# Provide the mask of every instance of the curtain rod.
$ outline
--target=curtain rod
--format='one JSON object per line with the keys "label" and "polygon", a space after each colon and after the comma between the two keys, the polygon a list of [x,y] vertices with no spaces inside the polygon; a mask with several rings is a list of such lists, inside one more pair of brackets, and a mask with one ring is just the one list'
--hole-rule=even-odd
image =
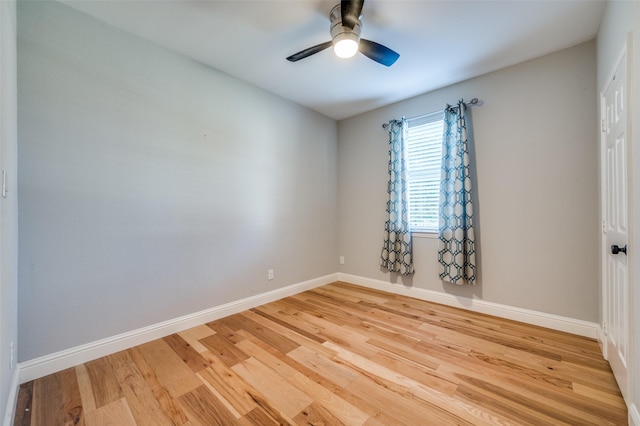
{"label": "curtain rod", "polygon": [[[464,104],[468,106],[472,106],[479,105],[479,101],[480,102],[478,98],[473,98],[468,102],[464,102]],[[386,130],[390,124],[386,123],[382,123],[382,128]],[[445,109],[451,108],[452,107],[450,104],[446,104]],[[412,118],[419,118],[425,116],[423,115],[414,117]],[[391,120],[392,122],[399,121],[394,119],[395,120]]]}

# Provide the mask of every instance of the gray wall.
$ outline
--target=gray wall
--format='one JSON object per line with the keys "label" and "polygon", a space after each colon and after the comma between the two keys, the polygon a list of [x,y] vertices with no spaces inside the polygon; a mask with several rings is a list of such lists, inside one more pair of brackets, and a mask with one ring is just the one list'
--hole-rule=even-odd
{"label": "gray wall", "polygon": [[[329,119],[97,21],[56,2],[21,2],[18,6],[18,34],[20,166],[20,361],[26,360],[337,271],[337,254],[346,256],[341,272],[590,321],[598,321],[598,232],[595,43],[587,43],[336,123]],[[477,164],[480,279],[476,287],[447,286],[437,279],[436,239],[415,238],[416,274],[410,279],[391,277],[378,267],[386,198],[387,136],[379,125],[393,117],[421,115],[441,108],[447,102],[478,96],[485,104],[472,110]],[[276,269],[276,280],[265,281],[268,268]]]}
{"label": "gray wall", "polygon": [[[339,251],[345,258],[344,273],[442,292],[594,322],[598,320],[599,293],[598,284],[598,182],[596,124],[596,59],[595,42],[590,42],[341,121],[338,126],[339,218]],[[417,116],[435,111],[462,98],[468,100],[477,96],[485,105],[471,109],[474,132],[478,199],[476,204],[479,236],[479,282],[475,287],[444,284],[437,277],[437,238],[414,238],[415,276],[403,279],[380,270],[379,261],[385,219],[388,137],[380,125],[392,118]]]}
{"label": "gray wall", "polygon": [[[20,361],[26,360],[331,273],[337,271],[337,124],[332,120],[93,19],[57,2],[18,2],[18,104],[20,206],[19,305]],[[275,281],[266,281],[268,268],[275,268]]]}
{"label": "gray wall", "polygon": [[632,248],[640,246],[640,148],[640,114],[638,108],[640,100],[640,36],[640,3],[635,1],[609,1],[607,6],[598,36],[597,79],[598,94],[604,89],[606,82],[622,50],[627,33],[632,32],[632,42],[630,54],[633,74],[628,80],[632,84],[630,101],[632,106],[629,117],[632,129],[631,138],[632,154],[630,171],[632,180],[632,233],[629,241],[631,262],[630,283],[633,297],[630,322],[633,334],[633,347],[630,358],[630,391],[631,399],[629,403],[634,405],[636,416],[640,407],[640,365],[638,361],[640,353],[640,251]]}
{"label": "gray wall", "polygon": [[16,5],[14,1],[0,1],[0,170],[7,170],[9,191],[6,198],[0,198],[0,412],[9,415],[14,407],[6,407],[9,395],[15,367],[11,368],[10,353],[11,343],[18,344],[17,321],[18,317],[17,308],[18,299],[17,288],[18,217],[17,212],[17,169],[16,82]]}

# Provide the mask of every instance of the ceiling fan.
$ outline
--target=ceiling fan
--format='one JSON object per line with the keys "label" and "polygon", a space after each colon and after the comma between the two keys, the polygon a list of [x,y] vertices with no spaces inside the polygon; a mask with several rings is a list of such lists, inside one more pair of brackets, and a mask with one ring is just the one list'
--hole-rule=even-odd
{"label": "ceiling fan", "polygon": [[360,34],[362,26],[361,16],[364,0],[342,0],[340,4],[335,6],[330,13],[330,19],[331,23],[330,32],[332,40],[303,50],[288,57],[286,59],[292,62],[300,60],[324,50],[333,45],[336,55],[343,58],[347,58],[353,56],[358,51],[373,60],[388,67],[394,64],[400,55],[387,47],[372,41],[360,38]]}

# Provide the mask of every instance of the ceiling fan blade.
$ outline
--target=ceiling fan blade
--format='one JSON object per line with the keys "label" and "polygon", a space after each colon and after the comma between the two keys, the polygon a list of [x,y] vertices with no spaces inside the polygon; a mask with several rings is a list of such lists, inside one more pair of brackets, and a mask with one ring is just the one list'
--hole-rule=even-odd
{"label": "ceiling fan blade", "polygon": [[364,0],[341,0],[341,9],[342,25],[351,29],[353,29],[358,22],[363,8]]}
{"label": "ceiling fan blade", "polygon": [[300,60],[324,50],[332,45],[332,40],[303,50],[292,55],[286,58],[288,60],[292,62],[296,62],[296,61]]}
{"label": "ceiling fan blade", "polygon": [[388,67],[394,64],[400,55],[387,47],[372,41],[364,39],[360,39],[359,47],[359,51],[369,58],[379,63]]}

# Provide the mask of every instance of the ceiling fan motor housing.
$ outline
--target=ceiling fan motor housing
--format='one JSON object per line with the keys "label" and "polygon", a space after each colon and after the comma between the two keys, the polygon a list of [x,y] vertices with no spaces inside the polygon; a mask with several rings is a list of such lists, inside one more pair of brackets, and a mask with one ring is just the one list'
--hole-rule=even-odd
{"label": "ceiling fan motor housing", "polygon": [[331,9],[330,18],[331,23],[330,32],[332,40],[334,45],[342,39],[347,38],[355,39],[356,42],[359,42],[362,25],[360,18],[358,20],[353,29],[348,28],[343,26],[342,23],[341,9],[340,4]]}

